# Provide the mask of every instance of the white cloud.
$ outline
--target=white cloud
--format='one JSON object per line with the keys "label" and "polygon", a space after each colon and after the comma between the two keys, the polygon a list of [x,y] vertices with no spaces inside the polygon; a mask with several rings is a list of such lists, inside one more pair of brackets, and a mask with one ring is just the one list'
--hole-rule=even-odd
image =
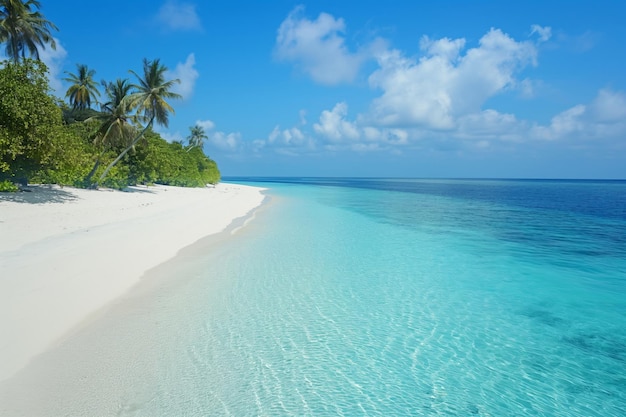
{"label": "white cloud", "polygon": [[430,56],[440,56],[445,58],[450,61],[454,61],[458,58],[460,51],[464,48],[466,41],[463,39],[450,40],[449,38],[444,38],[437,40],[432,40],[427,36],[423,36],[420,40],[420,48],[426,52]]}
{"label": "white cloud", "polygon": [[[56,45],[56,49],[52,49],[48,43],[44,49],[38,49],[40,60],[45,63],[48,68],[48,73],[49,85],[53,93],[60,98],[64,97],[66,88],[64,87],[61,74],[64,61],[67,56],[67,52],[58,38],[53,38]],[[0,51],[0,61],[6,60],[8,58]]]}
{"label": "white cloud", "polygon": [[561,137],[584,129],[585,124],[583,123],[583,119],[587,111],[587,107],[584,105],[577,105],[559,114],[552,118],[550,127],[549,128],[551,134],[549,139],[557,139]]}
{"label": "white cloud", "polygon": [[213,121],[209,120],[197,120],[196,123],[196,125],[201,127],[207,131],[214,129],[215,125],[215,124]]}
{"label": "white cloud", "polygon": [[534,23],[531,27],[531,35],[536,34],[538,35],[539,39],[539,41],[544,42],[548,41],[551,38],[552,34],[551,27],[545,26],[547,27],[543,27],[539,25],[535,24]]}
{"label": "white cloud", "polygon": [[197,31],[202,29],[202,26],[196,10],[196,5],[189,3],[181,2],[174,0],[168,0],[160,7],[156,17],[156,22],[163,27],[172,31]]}
{"label": "white cloud", "polygon": [[306,138],[302,130],[296,127],[281,130],[277,125],[269,135],[268,138],[268,144],[277,144],[289,146],[299,146],[305,143]]}
{"label": "white cloud", "polygon": [[377,142],[377,147],[379,144],[396,146],[399,145],[406,145],[409,143],[410,135],[406,129],[396,128],[382,128],[382,129],[369,126],[366,126],[361,129],[363,135],[368,142]]}
{"label": "white cloud", "polygon": [[515,74],[528,65],[536,65],[536,46],[530,42],[518,42],[498,29],[492,29],[481,38],[478,46],[470,49],[464,55],[460,54],[465,44],[465,39],[450,40],[446,38],[438,40],[423,38],[421,44],[425,54],[419,61],[406,57],[398,50],[387,51],[378,56],[379,69],[372,74],[369,79],[371,87],[383,90],[383,95],[373,101],[370,115],[378,124],[390,126],[416,126],[438,130],[449,130],[454,128],[458,117],[469,114],[479,113],[486,100],[516,85]]}
{"label": "white cloud", "polygon": [[314,81],[324,84],[330,85],[353,81],[363,63],[372,56],[372,51],[381,42],[377,42],[356,52],[351,52],[346,45],[343,34],[345,30],[345,23],[343,19],[335,19],[331,14],[321,13],[316,20],[310,20],[302,16],[304,7],[296,7],[281,24],[278,30],[275,53],[278,59],[295,63],[302,71],[310,76]]}
{"label": "white cloud", "polygon": [[269,148],[278,153],[288,155],[296,155],[303,152],[309,152],[316,149],[316,143],[308,134],[299,127],[294,127],[286,129],[282,129],[277,124],[268,136],[267,140],[255,140],[253,143],[253,147],[256,152],[264,148]]}
{"label": "white cloud", "polygon": [[599,91],[593,101],[587,105],[579,104],[568,109],[554,116],[548,126],[535,126],[531,132],[533,137],[546,140],[561,140],[565,139],[572,140],[609,139],[623,137],[626,133],[626,97],[624,93],[604,89]]}
{"label": "white cloud", "polygon": [[345,120],[348,108],[346,103],[342,102],[341,103],[337,103],[331,111],[325,110],[321,113],[319,123],[315,123],[313,127],[316,133],[332,141],[337,142],[345,140],[355,140],[359,138],[359,133],[354,123]]}
{"label": "white cloud", "polygon": [[[493,97],[511,91],[519,92],[518,97],[529,99],[542,92],[543,84],[539,81],[521,76],[524,70],[537,65],[538,45],[551,39],[552,29],[547,26],[532,25],[529,33],[535,39],[519,41],[499,29],[493,28],[483,35],[476,46],[468,46],[466,39],[432,39],[426,36],[420,39],[421,57],[410,57],[400,50],[387,48],[374,50],[378,66],[368,79],[371,88],[381,92],[372,101],[367,111],[350,119],[346,102],[337,102],[331,110],[323,110],[309,129],[302,111],[300,125],[291,129],[275,128],[266,140],[255,141],[256,149],[272,146],[294,152],[318,149],[337,151],[382,151],[401,152],[406,148],[447,150],[476,149],[486,150],[539,140],[561,140],[578,147],[583,140],[612,138],[617,139],[626,135],[626,94],[609,90],[600,90],[596,98],[589,103],[576,105],[556,115],[545,125],[519,118],[514,114],[485,106]],[[351,53],[344,43],[344,21],[322,13],[314,22],[299,16],[299,7],[281,25],[277,42],[281,58],[295,62],[315,80],[329,84],[352,79],[362,62],[356,63],[357,53]],[[331,77],[334,62],[352,69],[351,77],[340,71]]]}
{"label": "white cloud", "polygon": [[169,79],[179,79],[180,83],[174,85],[173,91],[182,95],[183,99],[187,99],[192,95],[196,81],[199,76],[198,72],[195,68],[195,55],[191,52],[184,63],[178,63],[174,69],[167,72],[166,77]]}
{"label": "white cloud", "polygon": [[340,102],[335,105],[332,110],[325,110],[321,112],[319,122],[313,125],[313,130],[322,141],[326,149],[335,150],[349,150],[361,152],[388,149],[399,146],[408,144],[410,138],[407,130],[399,128],[391,128],[385,127],[381,128],[369,125],[365,119],[361,118],[351,121],[347,119],[348,109],[346,102]]}
{"label": "white cloud", "polygon": [[205,120],[197,120],[195,124],[203,128],[208,138],[205,142],[207,145],[222,150],[222,151],[233,152],[237,151],[242,145],[242,138],[240,132],[234,132],[228,133],[220,131],[213,131],[216,125],[213,121],[207,119]]}
{"label": "white cloud", "polygon": [[604,123],[611,124],[615,123],[626,122],[626,95],[606,89],[601,89],[598,94],[589,107],[589,113],[591,118],[598,123]]}
{"label": "white cloud", "polygon": [[279,124],[275,126],[266,139],[258,139],[251,142],[252,149],[256,152],[266,148],[271,149],[277,153],[288,155],[296,155],[302,152],[309,152],[316,149],[316,144],[314,139],[304,130],[307,123],[305,110],[299,110],[299,120],[298,125],[287,129],[282,129]]}
{"label": "white cloud", "polygon": [[49,84],[51,88],[56,94],[57,96],[62,97],[65,95],[65,90],[63,86],[61,74],[64,61],[67,55],[67,52],[57,38],[54,38],[56,49],[54,50],[48,45],[43,49],[39,50],[39,54],[41,61],[45,63],[49,71]]}
{"label": "white cloud", "polygon": [[208,142],[209,144],[218,148],[222,150],[232,152],[238,149],[240,145],[241,141],[241,135],[239,132],[227,133],[219,131],[217,132],[212,132],[208,134],[209,139]]}

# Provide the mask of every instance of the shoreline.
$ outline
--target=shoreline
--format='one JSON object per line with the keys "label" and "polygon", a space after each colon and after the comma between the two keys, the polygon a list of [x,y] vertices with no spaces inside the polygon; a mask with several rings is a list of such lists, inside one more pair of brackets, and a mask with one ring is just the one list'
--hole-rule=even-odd
{"label": "shoreline", "polygon": [[148,271],[174,258],[185,248],[203,239],[231,229],[231,234],[246,224],[248,218],[266,199],[262,188],[220,182],[215,188],[184,188],[163,186],[133,187],[126,192],[106,190],[88,190],[41,186],[32,187],[32,192],[0,197],[0,270],[4,271],[0,279],[0,332],[3,336],[0,345],[0,381],[6,381],[28,365],[34,358],[52,348],[93,315],[128,292],[140,282]]}

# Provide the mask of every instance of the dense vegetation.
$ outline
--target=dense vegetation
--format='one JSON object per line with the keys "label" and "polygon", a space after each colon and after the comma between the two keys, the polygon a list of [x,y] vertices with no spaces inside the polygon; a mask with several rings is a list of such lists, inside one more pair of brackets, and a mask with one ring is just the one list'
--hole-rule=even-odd
{"label": "dense vegetation", "polygon": [[[68,105],[50,94],[46,66],[38,60],[38,47],[55,46],[49,29],[57,29],[38,12],[39,2],[35,0],[0,0],[0,43],[5,44],[8,60],[0,63],[0,191],[16,191],[17,185],[30,182],[92,187],[103,186],[122,188],[128,185],[157,183],[180,186],[198,187],[216,183],[221,179],[216,163],[202,152],[202,141],[207,137],[201,126],[192,127],[187,146],[179,142],[169,143],[152,130],[155,123],[167,127],[170,114],[175,112],[168,101],[180,97],[170,90],[179,80],[165,80],[166,68],[157,60],[144,60],[142,73],[130,72],[136,79],[136,84],[125,79],[101,83],[103,95],[94,79],[95,71],[82,64],[77,64],[77,74],[67,73],[65,80],[71,84],[66,95]],[[94,104],[99,106],[99,110],[91,108]],[[27,53],[35,59],[26,58]]]}

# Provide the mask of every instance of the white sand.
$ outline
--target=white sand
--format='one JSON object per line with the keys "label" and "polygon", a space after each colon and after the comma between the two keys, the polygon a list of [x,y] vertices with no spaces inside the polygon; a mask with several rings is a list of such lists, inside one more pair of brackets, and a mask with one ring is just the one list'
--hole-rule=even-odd
{"label": "white sand", "polygon": [[215,188],[193,189],[160,186],[131,188],[131,192],[101,190],[97,191],[52,187],[33,187],[33,192],[0,197],[0,381],[10,378],[34,357],[47,349],[90,315],[126,292],[140,280],[144,273],[176,255],[178,251],[206,236],[223,231],[236,219],[244,216],[260,205],[264,198],[261,188],[219,183]]}

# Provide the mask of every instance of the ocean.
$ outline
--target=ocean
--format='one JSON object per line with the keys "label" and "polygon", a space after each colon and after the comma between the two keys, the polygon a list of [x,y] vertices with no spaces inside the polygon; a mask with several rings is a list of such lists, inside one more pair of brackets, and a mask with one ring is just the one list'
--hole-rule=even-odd
{"label": "ocean", "polygon": [[183,296],[187,305],[180,344],[183,348],[160,369],[149,401],[127,408],[120,406],[120,415],[341,416],[626,416],[626,181],[234,178],[233,182],[268,187],[271,200],[236,236],[217,245],[193,265],[199,277]]}

